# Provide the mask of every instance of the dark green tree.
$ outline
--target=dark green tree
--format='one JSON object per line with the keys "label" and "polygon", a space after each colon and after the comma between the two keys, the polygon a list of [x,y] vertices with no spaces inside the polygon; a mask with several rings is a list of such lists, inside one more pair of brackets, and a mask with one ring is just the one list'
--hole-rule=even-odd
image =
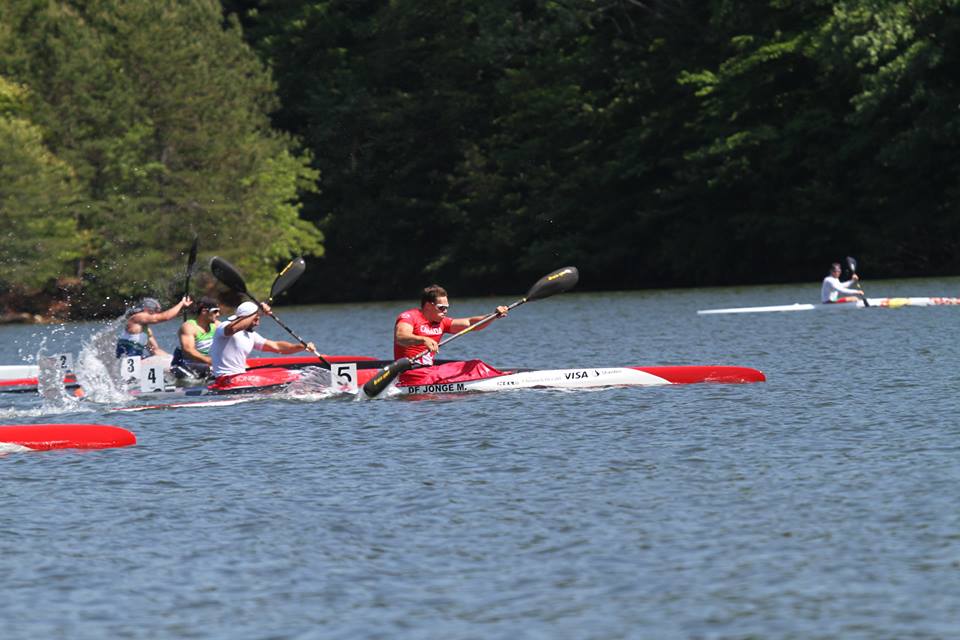
{"label": "dark green tree", "polygon": [[138,3],[113,0],[74,2],[13,0],[0,7],[0,20],[10,32],[0,51],[0,72],[32,86],[31,114],[47,134],[47,144],[74,169],[83,194],[72,210],[89,240],[81,272],[87,283],[89,308],[97,308],[101,298],[131,297],[164,290],[183,268],[183,253],[196,232],[204,251],[224,255],[244,270],[253,287],[266,288],[279,262],[296,253],[322,253],[321,233],[299,217],[299,192],[316,188],[317,173],[309,166],[309,153],[298,151],[293,139],[272,130],[268,115],[277,105],[270,73],[247,46],[235,21],[224,21],[218,1],[204,0]]}
{"label": "dark green tree", "polygon": [[72,262],[80,257],[83,244],[74,219],[71,215],[71,206],[78,198],[79,192],[70,167],[54,155],[45,144],[42,129],[23,117],[28,89],[12,83],[0,76],[0,227],[2,266],[0,270],[0,288],[18,288],[23,295],[29,295],[71,270]]}

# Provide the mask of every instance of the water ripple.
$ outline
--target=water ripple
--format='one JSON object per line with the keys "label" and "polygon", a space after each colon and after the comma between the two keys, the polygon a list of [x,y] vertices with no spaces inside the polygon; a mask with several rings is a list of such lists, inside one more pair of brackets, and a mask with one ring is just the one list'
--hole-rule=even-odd
{"label": "water ripple", "polygon": [[[702,385],[581,392],[519,391],[438,399],[395,398],[363,403],[313,387],[249,404],[169,412],[106,413],[113,402],[44,406],[36,396],[4,396],[0,416],[8,422],[76,421],[114,423],[137,433],[137,447],[97,451],[8,452],[0,457],[1,491],[6,498],[0,541],[5,560],[4,638],[464,638],[946,638],[960,636],[960,517],[953,498],[960,479],[956,346],[944,338],[957,319],[957,309],[892,310],[844,314],[769,314],[753,317],[696,317],[696,308],[793,302],[806,289],[768,287],[730,290],[569,295],[522,309],[447,355],[485,353],[493,364],[553,367],[600,364],[739,364],[761,368],[769,378],[763,385]],[[387,330],[396,309],[374,304],[293,310],[283,316],[304,335],[337,336],[382,314]],[[344,351],[381,353],[383,337],[360,337]],[[0,328],[9,345],[36,337],[20,328]],[[462,302],[465,312],[488,310],[491,300]],[[589,341],[576,339],[569,327],[588,328]],[[6,357],[38,351],[19,344]]]}

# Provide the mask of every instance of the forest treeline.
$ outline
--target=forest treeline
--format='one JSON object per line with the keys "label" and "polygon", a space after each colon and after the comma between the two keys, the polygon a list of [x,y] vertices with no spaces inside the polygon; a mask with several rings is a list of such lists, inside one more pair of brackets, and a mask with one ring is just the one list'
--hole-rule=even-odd
{"label": "forest treeline", "polygon": [[[276,270],[294,255],[307,255],[309,269],[293,294],[301,302],[413,298],[422,285],[440,281],[456,295],[520,292],[535,278],[566,263],[579,266],[583,290],[819,280],[830,262],[852,253],[868,277],[960,274],[960,57],[960,0],[713,0],[221,0],[6,0],[0,4],[0,286],[22,306],[68,296],[75,317],[117,312],[127,300],[147,293],[174,296],[182,284],[186,250],[196,235],[204,258],[220,254],[243,270],[252,290],[266,290]],[[214,286],[209,276],[197,275],[200,288]]]}

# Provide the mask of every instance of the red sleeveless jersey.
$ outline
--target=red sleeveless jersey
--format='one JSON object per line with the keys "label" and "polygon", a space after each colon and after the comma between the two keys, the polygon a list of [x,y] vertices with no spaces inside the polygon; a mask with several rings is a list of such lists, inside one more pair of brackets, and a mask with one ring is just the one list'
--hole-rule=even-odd
{"label": "red sleeveless jersey", "polygon": [[[400,313],[395,322],[395,326],[401,322],[409,324],[413,327],[413,334],[417,336],[427,336],[439,342],[444,333],[450,333],[453,319],[445,316],[439,323],[430,323],[424,316],[420,308],[415,308]],[[402,346],[394,343],[394,359],[405,357],[414,357],[425,350],[424,345],[420,344],[409,346]],[[432,363],[432,358],[428,356],[422,360],[427,364]]]}

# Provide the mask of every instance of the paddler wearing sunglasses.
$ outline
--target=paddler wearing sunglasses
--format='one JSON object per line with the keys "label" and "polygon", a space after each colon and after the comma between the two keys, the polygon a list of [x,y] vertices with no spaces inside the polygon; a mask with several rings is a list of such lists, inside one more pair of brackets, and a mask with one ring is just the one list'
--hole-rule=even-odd
{"label": "paddler wearing sunglasses", "polygon": [[[422,289],[420,307],[407,310],[399,314],[395,321],[394,340],[394,359],[419,357],[419,362],[427,366],[433,365],[434,358],[439,348],[438,344],[444,333],[457,333],[479,322],[487,316],[482,315],[460,318],[451,318],[447,315],[450,307],[447,290],[435,284]],[[407,384],[419,384],[425,379],[431,378],[434,374],[424,369],[415,369],[400,375],[400,382]],[[499,305],[496,309],[498,319],[508,314],[508,307]],[[468,364],[457,362],[449,365],[458,365],[461,369]],[[488,325],[482,325],[475,330],[483,330]]]}
{"label": "paddler wearing sunglasses", "polygon": [[178,379],[201,379],[210,375],[211,359],[209,355],[215,331],[218,325],[220,310],[219,303],[215,298],[204,296],[197,303],[197,318],[189,319],[181,324],[178,334],[179,345],[174,352],[171,368]]}
{"label": "paddler wearing sunglasses", "polygon": [[[253,349],[282,354],[290,354],[302,351],[317,351],[312,341],[305,347],[299,343],[266,339],[255,331],[261,320],[258,305],[250,301],[245,301],[237,307],[235,313],[229,316],[215,331],[209,355],[212,362],[212,372],[215,378],[244,373],[246,369],[246,358]],[[265,312],[270,312],[270,307],[265,303],[260,303]]]}

